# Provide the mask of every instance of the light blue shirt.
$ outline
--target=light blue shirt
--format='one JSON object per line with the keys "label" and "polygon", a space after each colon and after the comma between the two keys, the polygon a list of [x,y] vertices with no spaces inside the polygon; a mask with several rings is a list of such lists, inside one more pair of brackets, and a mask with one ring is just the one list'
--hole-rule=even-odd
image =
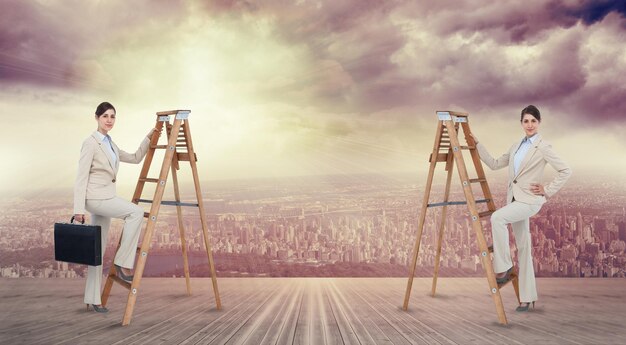
{"label": "light blue shirt", "polygon": [[117,157],[113,148],[112,143],[111,137],[108,135],[104,136],[101,132],[97,131],[96,132],[98,136],[98,137],[104,145],[105,149],[105,151],[109,153],[109,154],[112,159],[113,166],[114,168],[117,163]]}
{"label": "light blue shirt", "polygon": [[517,175],[519,171],[521,163],[537,137],[537,133],[530,137],[525,137],[520,145],[517,150],[514,156],[514,174]]}

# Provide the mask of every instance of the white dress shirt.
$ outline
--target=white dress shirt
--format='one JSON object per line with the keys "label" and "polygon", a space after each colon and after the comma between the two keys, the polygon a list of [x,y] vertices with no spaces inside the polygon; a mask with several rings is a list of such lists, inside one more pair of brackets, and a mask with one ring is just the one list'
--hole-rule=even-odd
{"label": "white dress shirt", "polygon": [[537,132],[533,136],[529,137],[525,137],[520,145],[517,150],[514,156],[514,174],[516,175],[518,174],[521,163],[537,137]]}
{"label": "white dress shirt", "polygon": [[111,138],[108,134],[106,135],[105,135],[98,131],[96,131],[96,133],[101,141],[103,143],[106,150],[109,154],[112,159],[113,166],[115,166],[117,162],[117,157],[114,151]]}

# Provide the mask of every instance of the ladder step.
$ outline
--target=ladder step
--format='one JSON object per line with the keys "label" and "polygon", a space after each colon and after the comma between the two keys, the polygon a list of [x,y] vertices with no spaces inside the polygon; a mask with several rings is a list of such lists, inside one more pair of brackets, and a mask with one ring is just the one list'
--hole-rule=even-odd
{"label": "ladder step", "polygon": [[118,283],[124,287],[129,290],[131,289],[131,284],[123,280],[117,276],[110,276],[110,278],[114,281]]}
{"label": "ladder step", "polygon": [[469,182],[472,183],[482,182],[486,182],[486,178],[477,178],[475,179],[470,179]]}
{"label": "ladder step", "polygon": [[150,215],[150,213],[148,212],[144,212],[143,216],[144,218],[148,218]]}
{"label": "ladder step", "polygon": [[[180,206],[186,206],[199,207],[199,204],[195,203],[189,203],[174,201],[161,201],[161,205]],[[138,202],[148,203],[152,203],[153,201],[154,200],[142,199],[138,199]],[[145,212],[144,215],[145,217]]]}
{"label": "ladder step", "polygon": [[493,253],[493,245],[489,245],[491,246],[488,246],[488,251],[489,253]]}
{"label": "ladder step", "polygon": [[[431,203],[427,204],[427,207],[448,206],[451,205],[464,205],[468,203],[465,201],[448,201],[450,202]],[[483,199],[479,200],[476,200],[475,203],[485,203],[489,201],[489,199]],[[493,211],[488,211],[491,212]]]}
{"label": "ladder step", "polygon": [[158,183],[159,181],[159,179],[157,178],[140,178],[139,181],[142,182],[149,182]]}
{"label": "ladder step", "polygon": [[[446,162],[448,157],[447,158],[447,154],[439,153],[441,154],[437,154],[436,159],[437,162]],[[432,162],[432,155],[431,153],[429,160],[429,162]]]}
{"label": "ladder step", "polygon": [[[167,149],[169,145],[154,145],[149,147],[152,149]],[[187,145],[185,144],[177,144],[174,146],[179,147],[187,147]]]}
{"label": "ladder step", "polygon": [[[177,156],[179,161],[190,161],[190,157],[189,153],[178,153]],[[198,161],[197,156],[194,152],[194,155],[195,161]]]}
{"label": "ladder step", "polygon": [[485,212],[480,212],[479,214],[479,218],[481,218],[486,217],[491,215],[496,211],[483,211]]}
{"label": "ladder step", "polygon": [[474,146],[461,146],[459,147],[463,150],[473,150],[477,148]]}
{"label": "ladder step", "polygon": [[509,280],[507,281],[502,284],[498,284],[498,289],[500,289],[510,283],[514,281],[512,280],[518,279],[517,273],[515,272],[511,272]]}

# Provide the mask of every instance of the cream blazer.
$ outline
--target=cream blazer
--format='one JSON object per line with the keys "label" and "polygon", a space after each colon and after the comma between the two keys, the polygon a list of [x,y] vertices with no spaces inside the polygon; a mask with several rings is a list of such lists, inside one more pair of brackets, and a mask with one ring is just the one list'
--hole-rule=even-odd
{"label": "cream blazer", "polygon": [[85,209],[86,199],[109,199],[116,196],[116,175],[118,171],[120,161],[128,163],[139,164],[146,154],[149,148],[150,141],[146,136],[135,153],[128,153],[118,148],[116,144],[112,142],[114,151],[118,159],[114,165],[112,159],[95,132],[84,141],[80,153],[77,176],[74,189],[74,214],[85,214]]}
{"label": "cream blazer", "polygon": [[[507,193],[507,204],[512,202],[513,197],[517,201],[529,204],[542,204],[546,202],[546,197],[551,197],[562,187],[572,174],[571,168],[564,161],[559,158],[553,150],[551,145],[538,134],[533,145],[528,151],[526,155],[521,162],[518,174],[514,174],[514,156],[523,139],[513,144],[508,151],[499,158],[495,159],[490,155],[485,146],[480,143],[476,144],[481,160],[494,171],[508,166],[509,172],[509,177]],[[558,173],[558,176],[546,186],[544,186],[545,196],[532,194],[530,183],[542,183],[543,172],[546,164],[550,164]]]}

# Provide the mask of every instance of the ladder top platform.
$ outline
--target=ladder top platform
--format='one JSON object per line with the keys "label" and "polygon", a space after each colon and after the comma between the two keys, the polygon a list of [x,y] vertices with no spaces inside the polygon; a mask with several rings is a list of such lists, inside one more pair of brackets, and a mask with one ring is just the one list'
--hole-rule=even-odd
{"label": "ladder top platform", "polygon": [[442,121],[450,120],[456,122],[464,122],[464,123],[468,121],[468,115],[467,113],[451,111],[437,111],[436,113],[439,120]]}
{"label": "ladder top platform", "polygon": [[164,111],[158,112],[155,114],[158,116],[171,115],[175,115],[181,112],[185,112],[189,113],[192,111],[188,110],[172,110],[168,111]]}
{"label": "ladder top platform", "polygon": [[443,114],[455,116],[460,117],[468,117],[469,114],[465,112],[451,111],[446,110],[442,110],[440,111],[436,111],[437,114]]}

